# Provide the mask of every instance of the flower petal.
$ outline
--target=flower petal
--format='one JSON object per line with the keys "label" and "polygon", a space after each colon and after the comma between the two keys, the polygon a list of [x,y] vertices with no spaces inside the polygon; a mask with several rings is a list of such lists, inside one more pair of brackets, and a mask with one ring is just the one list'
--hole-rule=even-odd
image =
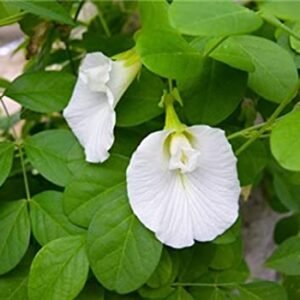
{"label": "flower petal", "polygon": [[208,126],[194,126],[186,129],[193,137],[193,147],[200,151],[199,162],[199,167],[192,172],[186,173],[168,169],[168,154],[165,148],[165,141],[170,132],[164,131],[153,133],[144,139],[132,157],[127,172],[127,183],[129,200],[134,212],[143,224],[155,233],[159,240],[166,244],[175,248],[180,248],[191,246],[196,241],[209,241],[221,234],[234,223],[238,215],[238,201],[240,189],[236,168],[236,159],[228,142],[222,130],[212,128]]}
{"label": "flower petal", "polygon": [[93,163],[102,162],[106,160],[109,155],[108,151],[112,146],[114,139],[113,131],[116,117],[113,108],[109,103],[107,94],[100,92],[94,92],[79,78],[77,82],[71,99],[68,105],[64,111],[64,116],[73,132],[76,136],[83,147],[85,148],[86,160]]}
{"label": "flower petal", "polygon": [[112,93],[114,97],[114,101],[113,106],[115,107],[120,99],[134,79],[138,73],[141,67],[141,63],[138,61],[128,66],[126,65],[126,61],[121,60],[119,61],[114,61],[112,62],[112,66],[110,74],[110,79],[107,85]]}

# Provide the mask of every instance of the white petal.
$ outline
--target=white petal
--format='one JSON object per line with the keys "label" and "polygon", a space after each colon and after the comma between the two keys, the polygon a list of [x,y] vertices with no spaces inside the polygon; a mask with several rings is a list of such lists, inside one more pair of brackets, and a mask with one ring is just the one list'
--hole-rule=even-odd
{"label": "white petal", "polygon": [[113,61],[100,52],[88,53],[83,60],[79,69],[79,77],[92,91],[105,92],[107,91],[107,83],[109,80]]}
{"label": "white petal", "polygon": [[159,240],[168,245],[175,248],[182,248],[192,245],[195,241],[209,241],[221,234],[234,223],[238,215],[238,201],[240,189],[236,168],[236,159],[223,131],[206,126],[194,126],[187,129],[194,138],[192,142],[194,148],[200,151],[198,161],[199,167],[192,172],[182,174],[177,170],[168,170],[168,153],[164,147],[166,139],[170,132],[162,131],[151,134],[144,139],[132,157],[127,172],[127,185],[130,204],[134,212],[143,224],[155,233]]}
{"label": "white petal", "polygon": [[77,82],[71,99],[68,105],[64,111],[64,116],[73,132],[76,136],[83,147],[85,148],[86,160],[93,163],[102,162],[106,160],[109,155],[108,151],[112,146],[114,139],[113,131],[115,123],[115,113],[111,105],[109,104],[106,93],[96,92],[91,91],[87,85],[79,78]]}
{"label": "white petal", "polygon": [[107,85],[112,93],[114,97],[114,101],[113,106],[115,107],[118,102],[129,86],[135,78],[137,75],[141,67],[141,63],[138,61],[128,66],[126,65],[126,61],[122,60],[118,60],[120,61],[113,61],[112,64],[112,68],[110,74],[110,79]]}

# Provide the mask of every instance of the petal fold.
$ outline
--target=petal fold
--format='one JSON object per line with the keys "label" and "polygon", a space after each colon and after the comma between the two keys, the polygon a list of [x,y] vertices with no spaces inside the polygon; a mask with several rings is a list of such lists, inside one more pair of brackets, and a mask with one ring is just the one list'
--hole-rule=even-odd
{"label": "petal fold", "polygon": [[107,95],[105,93],[95,92],[91,91],[87,85],[79,78],[77,82],[70,102],[63,114],[73,132],[78,139],[81,145],[84,147],[87,161],[93,163],[102,162],[106,160],[109,155],[108,151],[111,147],[114,140],[114,136],[113,132],[116,120],[115,111],[109,103],[107,99]]}

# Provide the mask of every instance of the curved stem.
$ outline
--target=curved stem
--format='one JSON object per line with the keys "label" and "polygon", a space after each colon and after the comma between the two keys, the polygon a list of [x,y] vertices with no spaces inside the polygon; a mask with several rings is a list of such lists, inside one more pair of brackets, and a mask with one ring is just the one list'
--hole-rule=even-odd
{"label": "curved stem", "polygon": [[[20,160],[22,171],[24,184],[26,196],[27,200],[29,201],[31,198],[29,186],[28,178],[26,170],[26,167],[22,145],[22,143],[18,138],[15,128],[10,124],[10,127],[12,130],[13,137],[15,141],[15,143],[18,149]],[[9,118],[10,120],[11,117],[6,105],[3,100],[3,95],[0,96],[0,101],[5,113],[8,119]]]}
{"label": "curved stem", "polygon": [[238,155],[248,148],[252,143],[262,135],[265,131],[269,129],[286,106],[295,95],[297,92],[299,88],[299,84],[297,84],[296,88],[290,93],[287,96],[280,104],[276,109],[272,115],[270,117],[258,131],[254,133],[254,135],[246,142],[239,148],[237,149],[236,154],[237,155]]}

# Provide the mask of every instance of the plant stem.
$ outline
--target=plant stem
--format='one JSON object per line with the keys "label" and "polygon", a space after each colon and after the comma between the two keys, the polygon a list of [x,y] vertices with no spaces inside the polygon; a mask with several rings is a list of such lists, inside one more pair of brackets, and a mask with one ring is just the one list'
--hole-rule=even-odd
{"label": "plant stem", "polygon": [[108,25],[100,9],[99,11],[99,15],[98,13],[99,19],[100,21],[104,31],[107,37],[111,37],[111,33],[109,29]]}
{"label": "plant stem", "polygon": [[[22,146],[23,146],[17,135],[15,128],[10,124],[11,130],[12,128],[12,133],[15,141],[15,145],[17,146],[19,154],[22,171],[24,184],[25,189],[26,197],[28,201],[31,199],[29,185],[26,169],[25,161]],[[9,120],[11,120],[11,117],[6,105],[3,100],[3,95],[0,96],[0,101],[6,115]]]}
{"label": "plant stem", "polygon": [[185,283],[177,282],[175,283],[174,283],[170,286],[189,286],[194,287],[192,286],[199,287],[221,287],[230,286],[234,286],[237,284],[235,283]]}
{"label": "plant stem", "polygon": [[80,1],[80,2],[75,13],[74,18],[73,17],[74,22],[76,22],[80,13],[81,9],[85,2],[85,0],[84,0]]}
{"label": "plant stem", "polygon": [[258,131],[254,133],[254,135],[246,142],[239,148],[237,149],[236,154],[237,155],[241,154],[244,150],[245,150],[257,139],[267,130],[269,129],[286,106],[295,95],[297,92],[299,88],[299,84],[293,89],[291,93],[290,92],[284,100],[283,100],[270,117]]}
{"label": "plant stem", "polygon": [[247,133],[251,133],[250,132],[260,128],[265,125],[265,122],[259,124],[257,124],[250,127],[248,127],[242,130],[236,132],[227,136],[228,141],[229,140],[234,139],[238,137],[247,135]]}
{"label": "plant stem", "polygon": [[262,13],[259,13],[259,14],[265,21],[274,26],[281,29],[282,30],[288,34],[292,36],[296,39],[300,41],[300,35],[281,22],[281,21],[276,18],[276,17]]}

